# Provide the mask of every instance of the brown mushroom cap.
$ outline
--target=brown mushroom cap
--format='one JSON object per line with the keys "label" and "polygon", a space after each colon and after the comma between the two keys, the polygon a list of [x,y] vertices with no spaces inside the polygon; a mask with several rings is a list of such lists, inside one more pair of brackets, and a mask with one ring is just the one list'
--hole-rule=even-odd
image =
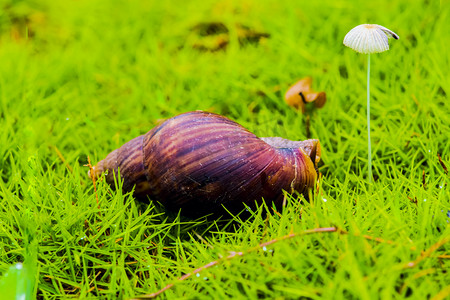
{"label": "brown mushroom cap", "polygon": [[288,105],[298,109],[302,109],[302,112],[305,112],[305,104],[310,102],[314,102],[315,107],[319,108],[323,107],[326,102],[326,94],[324,91],[318,92],[311,90],[312,81],[312,77],[307,77],[298,81],[293,85],[289,88],[285,94],[285,101]]}

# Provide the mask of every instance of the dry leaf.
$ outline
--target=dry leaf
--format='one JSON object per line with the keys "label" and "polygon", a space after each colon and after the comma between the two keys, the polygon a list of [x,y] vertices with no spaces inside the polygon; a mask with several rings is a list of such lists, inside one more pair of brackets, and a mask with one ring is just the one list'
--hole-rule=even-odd
{"label": "dry leaf", "polygon": [[323,107],[326,101],[326,93],[322,91],[320,92],[313,91],[311,87],[312,83],[312,77],[307,77],[298,81],[288,89],[285,95],[285,101],[288,105],[298,109],[302,109],[302,112],[305,112],[305,104],[310,102],[314,102],[315,107],[319,108]]}

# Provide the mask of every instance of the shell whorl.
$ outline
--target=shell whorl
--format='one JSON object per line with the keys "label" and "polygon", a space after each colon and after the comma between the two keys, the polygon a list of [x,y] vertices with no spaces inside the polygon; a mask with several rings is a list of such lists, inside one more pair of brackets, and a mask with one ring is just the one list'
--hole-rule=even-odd
{"label": "shell whorl", "polygon": [[112,152],[95,166],[94,172],[96,176],[109,169],[106,179],[108,183],[114,184],[114,176],[119,170],[123,183],[123,191],[130,191],[135,187],[134,194],[139,197],[150,196],[150,200],[156,200],[171,208],[177,209],[182,207],[186,210],[198,213],[216,211],[223,203],[226,207],[233,206],[242,207],[242,203],[252,206],[255,200],[259,202],[263,198],[267,201],[282,202],[283,191],[305,193],[314,186],[317,174],[315,168],[320,156],[320,146],[318,140],[311,140],[296,142],[278,138],[260,138],[237,123],[220,115],[199,111],[179,115],[168,120],[143,135],[132,140]]}

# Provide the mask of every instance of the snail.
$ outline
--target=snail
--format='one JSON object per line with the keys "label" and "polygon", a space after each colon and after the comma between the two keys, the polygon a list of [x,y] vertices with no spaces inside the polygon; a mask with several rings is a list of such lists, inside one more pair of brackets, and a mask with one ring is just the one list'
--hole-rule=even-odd
{"label": "snail", "polygon": [[278,207],[283,201],[283,190],[291,193],[295,191],[307,195],[310,189],[314,187],[317,176],[317,164],[320,159],[320,145],[318,140],[292,141],[277,137],[271,138],[259,138],[239,124],[221,115],[200,111],[194,111],[181,114],[165,121],[145,134],[137,137],[112,152],[91,169],[89,176],[99,177],[103,172],[108,171],[104,177],[109,184],[114,185],[114,173],[121,175],[123,192],[134,191],[134,196],[141,199],[145,198],[158,201],[171,210],[183,208],[181,212],[193,215],[201,215],[219,211],[223,206],[232,211],[243,210],[243,202],[250,207],[263,199],[270,205],[273,201]]}

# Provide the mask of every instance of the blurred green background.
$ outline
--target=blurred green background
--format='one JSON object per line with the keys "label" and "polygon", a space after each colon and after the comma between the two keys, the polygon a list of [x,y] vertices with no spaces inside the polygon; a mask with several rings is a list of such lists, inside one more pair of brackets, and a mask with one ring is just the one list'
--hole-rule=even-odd
{"label": "blurred green background", "polygon": [[[127,140],[150,129],[156,120],[191,110],[211,110],[235,119],[259,135],[277,135],[295,139],[305,138],[303,117],[285,106],[282,97],[286,88],[298,78],[312,76],[315,90],[326,90],[329,101],[318,117],[312,120],[312,136],[321,138],[326,162],[332,163],[337,157],[344,158],[347,148],[341,144],[357,135],[355,149],[367,142],[358,136],[365,128],[353,122],[364,120],[365,100],[365,58],[342,46],[343,35],[360,23],[379,23],[397,32],[402,39],[391,43],[392,50],[373,57],[373,122],[386,136],[374,133],[374,139],[406,143],[418,128],[409,122],[420,123],[417,113],[418,104],[432,118],[433,110],[442,109],[448,83],[442,67],[448,64],[448,56],[441,50],[448,43],[447,24],[437,1],[355,1],[251,1],[2,1],[0,23],[1,102],[3,129],[1,133],[0,157],[6,157],[5,152],[18,147],[32,150],[44,146],[58,146],[70,160],[89,154],[97,160]],[[204,24],[210,22],[221,23],[228,32],[206,36]],[[243,40],[248,33],[242,33],[242,26],[248,27],[248,32],[261,34],[259,41]],[[224,40],[227,44],[221,49],[217,49]],[[422,142],[433,137],[421,136]],[[340,155],[328,159],[333,152]]]}

